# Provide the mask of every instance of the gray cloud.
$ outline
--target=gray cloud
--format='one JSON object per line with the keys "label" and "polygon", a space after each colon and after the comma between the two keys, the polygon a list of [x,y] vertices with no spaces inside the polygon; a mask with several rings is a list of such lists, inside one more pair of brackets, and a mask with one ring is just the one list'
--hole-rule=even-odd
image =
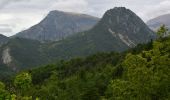
{"label": "gray cloud", "polygon": [[9,27],[11,25],[5,24],[0,24],[0,28],[5,27]]}
{"label": "gray cloud", "polygon": [[10,25],[6,24],[0,24],[0,34],[10,34],[14,31],[12,31],[12,27]]}
{"label": "gray cloud", "polygon": [[12,29],[10,28],[0,28],[0,33],[11,33],[12,31]]}
{"label": "gray cloud", "polygon": [[20,2],[31,1],[29,0],[1,0],[0,3],[0,9],[1,9],[7,6],[12,3]]}

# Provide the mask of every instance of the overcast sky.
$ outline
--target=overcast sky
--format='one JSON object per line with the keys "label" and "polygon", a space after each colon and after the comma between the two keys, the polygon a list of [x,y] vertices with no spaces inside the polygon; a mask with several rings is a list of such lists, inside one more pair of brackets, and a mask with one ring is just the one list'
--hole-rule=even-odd
{"label": "overcast sky", "polygon": [[116,7],[122,6],[130,9],[133,11],[145,21],[145,22],[150,19],[158,16],[164,14],[170,13],[170,0],[0,0],[0,34],[3,34],[7,36],[10,36],[18,32],[28,28],[33,25],[39,22],[47,15],[49,11],[54,10],[58,10],[70,12],[75,12],[88,14],[99,17],[103,17],[102,16],[106,10]]}

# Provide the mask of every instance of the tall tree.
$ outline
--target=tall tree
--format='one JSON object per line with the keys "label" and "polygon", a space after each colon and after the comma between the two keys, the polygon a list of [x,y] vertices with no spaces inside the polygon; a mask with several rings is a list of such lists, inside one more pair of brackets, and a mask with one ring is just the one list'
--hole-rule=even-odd
{"label": "tall tree", "polygon": [[[17,75],[14,81],[14,84],[17,89],[20,95],[20,93],[24,93],[31,87],[32,82],[32,78],[30,74],[25,72],[22,73]],[[24,94],[22,94],[22,95],[23,95]]]}
{"label": "tall tree", "polygon": [[157,35],[160,37],[164,37],[168,35],[168,28],[164,25],[162,25],[157,31]]}

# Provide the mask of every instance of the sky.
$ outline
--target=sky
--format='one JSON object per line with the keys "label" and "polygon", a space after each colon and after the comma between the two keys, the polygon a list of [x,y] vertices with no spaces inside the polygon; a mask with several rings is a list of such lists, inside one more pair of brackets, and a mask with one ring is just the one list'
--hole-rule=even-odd
{"label": "sky", "polygon": [[34,25],[40,22],[49,12],[50,11],[55,10],[59,10],[69,12],[74,12],[87,14],[95,16],[101,18],[105,12],[106,11],[115,7],[125,7],[133,11],[134,12],[146,22],[148,20],[161,15],[170,13],[170,0],[0,0],[0,34],[6,35],[7,36],[11,36]]}

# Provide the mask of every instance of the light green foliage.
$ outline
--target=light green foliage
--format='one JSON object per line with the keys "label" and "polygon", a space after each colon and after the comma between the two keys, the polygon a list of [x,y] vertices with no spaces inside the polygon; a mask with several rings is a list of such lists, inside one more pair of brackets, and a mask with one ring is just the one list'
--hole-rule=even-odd
{"label": "light green foliage", "polygon": [[36,100],[40,100],[37,96],[36,99]]}
{"label": "light green foliage", "polygon": [[169,59],[170,53],[170,42],[169,38],[167,41],[166,39],[162,41],[164,42],[156,41],[153,44],[153,49],[152,49],[148,51],[144,51],[139,54],[134,55],[132,54],[128,54],[122,64],[124,68],[124,74],[122,79],[114,80],[112,80],[110,84],[106,93],[107,93],[107,97],[112,100],[112,99],[119,100],[156,100],[154,99],[163,100],[170,100],[169,96],[170,90],[169,92],[170,86],[170,67],[169,69],[170,63],[170,57]]}
{"label": "light green foliage", "polygon": [[14,81],[14,85],[18,88],[24,90],[30,88],[32,81],[31,75],[28,73],[22,73],[18,75],[17,75]]}
{"label": "light green foliage", "polygon": [[5,84],[1,82],[0,83],[0,100],[9,100],[10,96],[9,94],[5,89]]}
{"label": "light green foliage", "polygon": [[112,99],[115,100],[124,100],[126,97],[126,99],[130,99],[132,96],[132,94],[130,92],[131,88],[133,88],[129,82],[127,81],[122,80],[118,79],[116,80],[112,80],[109,86],[108,85],[108,90],[106,92],[107,98],[111,99],[112,100]]}
{"label": "light green foliage", "polygon": [[152,70],[149,68],[147,68],[147,63],[146,59],[143,58],[139,55],[128,55],[128,57],[126,59],[123,64],[125,66],[126,74],[125,72],[126,76],[125,77],[127,78],[133,88],[133,93],[130,94],[134,94],[130,96],[139,100],[146,99],[152,99],[149,96],[150,92],[151,93],[150,89],[151,90],[150,84],[151,84],[150,80],[153,78],[151,78],[152,74]]}
{"label": "light green foliage", "polygon": [[14,94],[11,95],[11,100],[17,100],[16,97],[18,97]]}
{"label": "light green foliage", "polygon": [[147,63],[146,59],[143,58],[139,55],[134,55],[128,54],[125,61],[123,62],[124,70],[125,70],[124,75],[124,79],[126,79],[127,80],[123,80],[117,79],[119,80],[113,80],[108,88],[109,88],[107,92],[112,94],[110,99],[121,100],[150,100],[149,94],[151,93],[150,80],[152,79],[151,77],[152,73],[151,69],[148,69],[147,67]]}
{"label": "light green foliage", "polygon": [[33,100],[31,96],[30,97],[24,96],[26,97],[22,97],[21,100]]}
{"label": "light green foliage", "polygon": [[0,83],[0,89],[5,89],[5,84],[1,82]]}

